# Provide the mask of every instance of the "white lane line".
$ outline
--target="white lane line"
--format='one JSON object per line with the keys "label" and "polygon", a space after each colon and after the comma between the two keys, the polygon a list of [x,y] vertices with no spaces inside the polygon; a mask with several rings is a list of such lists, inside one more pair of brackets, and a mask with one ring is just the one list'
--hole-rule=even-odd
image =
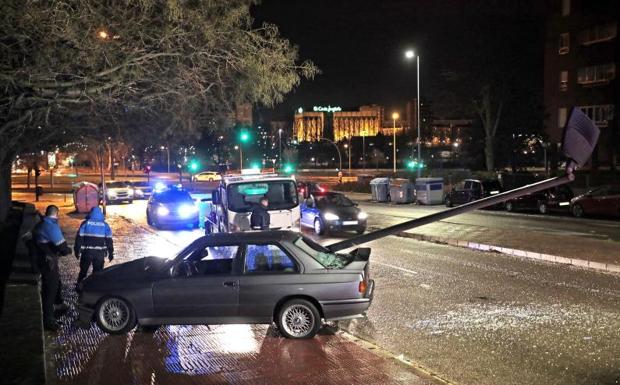
{"label": "white lane line", "polygon": [[415,271],[397,266],[381,262],[376,261],[372,261],[372,264],[377,264],[388,267],[398,270],[408,273],[418,275],[416,274],[420,274],[416,271]]}

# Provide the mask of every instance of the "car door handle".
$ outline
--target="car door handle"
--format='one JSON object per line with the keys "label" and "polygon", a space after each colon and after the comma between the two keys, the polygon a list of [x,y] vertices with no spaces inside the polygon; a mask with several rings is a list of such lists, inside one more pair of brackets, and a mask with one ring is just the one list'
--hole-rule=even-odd
{"label": "car door handle", "polygon": [[223,286],[226,287],[235,287],[237,286],[237,282],[235,281],[225,281],[224,283],[223,281]]}

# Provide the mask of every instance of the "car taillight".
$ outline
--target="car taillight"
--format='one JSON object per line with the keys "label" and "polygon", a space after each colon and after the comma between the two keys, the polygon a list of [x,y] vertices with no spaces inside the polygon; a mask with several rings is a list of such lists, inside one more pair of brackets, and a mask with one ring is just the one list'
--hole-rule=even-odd
{"label": "car taillight", "polygon": [[367,282],[364,280],[363,280],[359,282],[359,293],[364,294],[366,293],[367,287]]}

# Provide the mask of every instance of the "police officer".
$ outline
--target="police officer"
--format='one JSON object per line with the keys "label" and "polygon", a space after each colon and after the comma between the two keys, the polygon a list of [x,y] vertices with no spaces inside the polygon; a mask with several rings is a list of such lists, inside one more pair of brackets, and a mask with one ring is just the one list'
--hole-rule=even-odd
{"label": "police officer", "polygon": [[111,227],[105,221],[101,210],[98,206],[92,208],[85,221],[82,222],[77,233],[74,245],[74,251],[76,258],[80,260],[80,270],[77,281],[77,289],[80,289],[79,284],[86,276],[91,265],[94,273],[103,269],[105,256],[112,262],[114,256],[114,252]]}
{"label": "police officer", "polygon": [[254,204],[251,212],[250,225],[252,230],[269,230],[270,226],[270,215],[267,208],[268,208],[269,202],[267,197],[263,196],[260,200],[258,205]]}
{"label": "police officer", "polygon": [[68,255],[71,253],[58,223],[58,217],[59,209],[56,205],[51,205],[46,208],[45,217],[35,227],[33,231],[34,238],[38,255],[38,262],[42,277],[42,301],[44,328],[51,331],[57,331],[58,325],[54,313],[54,305],[56,301],[62,303],[60,296],[60,279],[58,263],[58,257]]}

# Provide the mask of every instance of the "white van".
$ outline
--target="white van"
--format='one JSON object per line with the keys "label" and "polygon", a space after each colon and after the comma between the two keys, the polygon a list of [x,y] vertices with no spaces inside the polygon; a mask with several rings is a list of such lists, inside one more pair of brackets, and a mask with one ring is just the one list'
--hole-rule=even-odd
{"label": "white van", "polygon": [[248,175],[224,176],[218,189],[213,192],[212,201],[216,211],[216,229],[220,232],[232,233],[251,230],[250,223],[250,217],[253,206],[259,204],[260,199],[264,196],[268,198],[269,204],[268,211],[270,215],[270,230],[300,230],[300,208],[296,181],[293,176],[282,176],[275,174],[254,174]]}

